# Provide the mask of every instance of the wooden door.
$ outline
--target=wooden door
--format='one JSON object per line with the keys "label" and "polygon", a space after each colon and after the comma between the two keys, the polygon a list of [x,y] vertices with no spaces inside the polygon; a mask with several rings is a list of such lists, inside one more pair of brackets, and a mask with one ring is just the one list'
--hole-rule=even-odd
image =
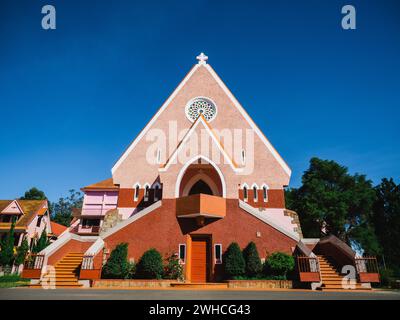
{"label": "wooden door", "polygon": [[209,254],[209,242],[207,238],[193,238],[191,248],[192,252],[191,253],[191,282],[207,282],[208,278]]}

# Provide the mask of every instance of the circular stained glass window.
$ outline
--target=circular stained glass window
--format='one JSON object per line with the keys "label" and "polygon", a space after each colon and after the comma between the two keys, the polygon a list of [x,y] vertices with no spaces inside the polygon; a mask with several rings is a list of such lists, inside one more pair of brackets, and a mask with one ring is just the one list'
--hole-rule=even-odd
{"label": "circular stained glass window", "polygon": [[217,111],[215,104],[210,100],[206,98],[196,98],[192,100],[191,100],[186,107],[186,115],[189,120],[193,122],[202,114],[207,121],[211,121],[215,118]]}

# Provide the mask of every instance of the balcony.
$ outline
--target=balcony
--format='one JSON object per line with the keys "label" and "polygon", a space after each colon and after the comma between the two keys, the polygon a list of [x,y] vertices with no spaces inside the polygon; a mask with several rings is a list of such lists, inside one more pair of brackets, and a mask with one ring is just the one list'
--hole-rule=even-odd
{"label": "balcony", "polygon": [[221,197],[211,195],[203,194],[195,194],[176,199],[176,216],[179,218],[217,218],[224,218],[226,214],[226,199]]}
{"label": "balcony", "polygon": [[83,235],[98,235],[100,230],[100,227],[98,226],[89,226],[77,225],[79,226],[75,227],[73,231],[74,231],[78,234]]}

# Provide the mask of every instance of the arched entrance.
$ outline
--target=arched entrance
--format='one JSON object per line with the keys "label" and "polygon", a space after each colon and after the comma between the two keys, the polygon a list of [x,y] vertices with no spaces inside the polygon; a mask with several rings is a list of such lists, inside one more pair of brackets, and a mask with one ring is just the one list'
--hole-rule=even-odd
{"label": "arched entrance", "polygon": [[221,197],[225,197],[226,191],[225,182],[221,171],[213,162],[202,156],[198,156],[184,166],[178,176],[176,187],[176,198],[196,194],[207,194]]}

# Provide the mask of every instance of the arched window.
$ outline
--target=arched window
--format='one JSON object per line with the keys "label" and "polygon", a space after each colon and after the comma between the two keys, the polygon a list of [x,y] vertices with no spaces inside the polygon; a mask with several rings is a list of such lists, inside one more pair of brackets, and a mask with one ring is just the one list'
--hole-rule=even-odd
{"label": "arched window", "polygon": [[160,184],[158,182],[153,185],[154,193],[154,201],[158,201],[159,199],[160,188]]}
{"label": "arched window", "polygon": [[262,189],[263,191],[263,198],[264,202],[268,202],[268,187],[267,185],[263,185]]}
{"label": "arched window", "polygon": [[138,201],[139,198],[140,186],[139,184],[136,184],[134,188],[135,188],[134,193],[134,201]]}
{"label": "arched window", "polygon": [[145,186],[144,199],[144,201],[148,201],[149,199],[150,187],[147,183]]}
{"label": "arched window", "polygon": [[257,202],[258,200],[258,189],[256,185],[253,185],[253,196],[254,202]]}
{"label": "arched window", "polygon": [[245,186],[243,186],[243,195],[244,201],[248,201],[248,188],[245,184]]}

